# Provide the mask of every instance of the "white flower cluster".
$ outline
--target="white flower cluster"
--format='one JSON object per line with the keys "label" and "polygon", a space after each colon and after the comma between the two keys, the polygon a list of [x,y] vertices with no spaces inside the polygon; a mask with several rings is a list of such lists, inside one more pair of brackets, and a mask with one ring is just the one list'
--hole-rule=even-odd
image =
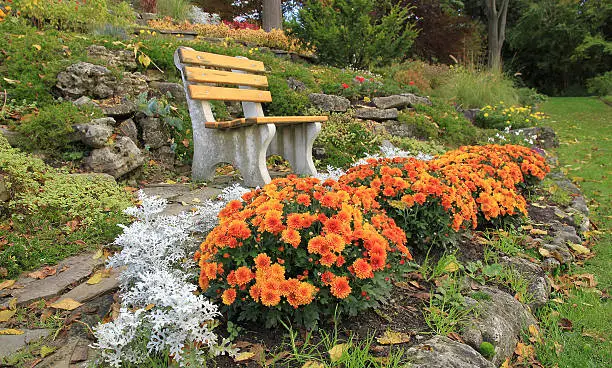
{"label": "white flower cluster", "polygon": [[532,145],[537,141],[537,134],[524,134],[524,130],[522,129],[511,131],[511,126],[507,126],[503,132],[499,132],[495,134],[495,136],[487,138],[489,143],[503,143],[509,140],[512,136],[512,134],[515,136],[523,135],[522,140],[525,143]]}
{"label": "white flower cluster", "polygon": [[189,12],[189,17],[190,21],[195,24],[207,24],[216,25],[220,23],[221,21],[219,14],[213,14],[203,11],[200,7],[193,5]]}
{"label": "white flower cluster", "polygon": [[229,200],[237,199],[248,190],[236,185],[225,189],[217,201],[206,200],[193,212],[180,214],[176,216],[167,216],[162,213],[167,203],[165,199],[147,196],[142,192],[138,193],[142,205],[125,210],[126,214],[136,217],[136,221],[129,226],[123,226],[124,232],[116,238],[115,243],[123,249],[109,259],[108,266],[122,269],[119,277],[122,300],[122,306],[118,318],[111,322],[99,325],[94,329],[97,341],[91,346],[100,350],[103,360],[115,367],[119,367],[122,362],[143,363],[149,354],[169,354],[182,365],[185,347],[196,345],[200,348],[190,350],[202,362],[210,354],[233,353],[227,340],[220,341],[212,330],[215,324],[214,318],[219,315],[217,307],[201,295],[194,294],[197,288],[193,281],[197,279],[197,266],[191,257],[198,244],[192,234],[209,232],[218,223],[217,215]]}

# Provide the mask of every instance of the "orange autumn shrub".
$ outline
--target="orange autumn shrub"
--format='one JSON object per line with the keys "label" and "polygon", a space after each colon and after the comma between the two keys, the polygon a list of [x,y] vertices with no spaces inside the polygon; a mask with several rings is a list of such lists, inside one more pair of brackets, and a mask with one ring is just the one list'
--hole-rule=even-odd
{"label": "orange autumn shrub", "polygon": [[302,325],[314,326],[319,319],[333,316],[337,305],[340,313],[352,315],[377,305],[388,297],[391,288],[390,277],[406,271],[411,255],[405,245],[406,239],[404,232],[391,219],[378,209],[379,205],[374,199],[376,193],[370,188],[354,188],[341,185],[331,180],[323,183],[314,178],[290,177],[276,180],[243,196],[244,202],[232,201],[219,213],[219,225],[209,233],[196,256],[201,268],[199,284],[210,296],[220,298],[227,311],[241,320],[263,321],[269,326],[275,325],[279,320],[289,318]]}

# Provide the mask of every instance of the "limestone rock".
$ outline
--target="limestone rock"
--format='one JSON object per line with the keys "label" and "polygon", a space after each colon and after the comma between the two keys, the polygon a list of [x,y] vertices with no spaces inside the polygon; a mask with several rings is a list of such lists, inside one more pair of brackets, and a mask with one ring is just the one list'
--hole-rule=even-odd
{"label": "limestone rock", "polygon": [[52,332],[52,330],[46,329],[25,329],[23,334],[19,335],[0,335],[0,357],[7,357],[21,349],[31,342],[47,336]]}
{"label": "limestone rock", "polygon": [[399,95],[391,95],[393,96],[381,97],[376,97],[371,100],[377,108],[382,109],[386,109],[395,108],[402,109],[410,105],[412,101],[411,97]]}
{"label": "limestone rock", "polygon": [[149,84],[149,85],[152,90],[158,91],[160,95],[165,95],[168,93],[177,101],[182,102],[186,102],[185,90],[181,84],[166,82],[154,81]]}
{"label": "limestone rock", "polygon": [[0,135],[2,135],[11,146],[18,146],[21,139],[23,139],[22,135],[18,132],[13,130],[5,129],[7,128],[0,127]]}
{"label": "limestone rock", "polygon": [[530,325],[537,325],[536,320],[526,307],[507,293],[491,287],[481,287],[480,291],[488,294],[491,298],[487,300],[476,301],[470,298],[466,298],[468,305],[476,307],[477,311],[465,324],[462,336],[465,342],[477,350],[484,341],[491,343],[495,348],[495,354],[491,360],[495,367],[499,366],[508,357],[512,357],[520,333]]}
{"label": "limestone rock", "polygon": [[366,120],[384,121],[389,120],[397,120],[399,111],[395,108],[387,109],[365,108],[360,108],[355,111],[355,117]]}
{"label": "limestone rock", "polygon": [[128,70],[136,70],[138,66],[137,65],[134,53],[128,50],[109,50],[105,47],[100,45],[92,45],[87,48],[87,55],[92,58],[100,59],[100,60],[104,61],[105,65],[112,67],[122,68]]}
{"label": "limestone rock", "polygon": [[144,157],[142,153],[130,138],[122,136],[118,136],[112,147],[106,147],[93,150],[90,155],[84,161],[85,167],[94,172],[106,173],[116,178],[120,177],[128,173],[141,166],[144,161]]}
{"label": "limestone rock", "polygon": [[155,149],[151,150],[151,155],[153,159],[160,163],[164,166],[169,167],[173,167],[175,162],[176,156],[175,152],[171,148],[170,146],[165,145]]}
{"label": "limestone rock", "polygon": [[404,355],[411,361],[410,368],[493,368],[496,366],[487,360],[475,350],[471,346],[454,341],[444,336],[439,335],[416,346],[409,348]]}
{"label": "limestone rock", "polygon": [[[393,120],[388,120],[383,122],[384,127],[387,133],[388,133],[392,136],[403,137],[415,138],[420,139],[428,139],[430,138],[423,129],[415,124]],[[432,129],[437,126],[432,125]]]}
{"label": "limestone rock", "polygon": [[534,300],[529,306],[533,309],[539,308],[548,302],[548,298],[550,293],[550,284],[542,267],[526,259],[519,257],[502,257],[501,262],[509,266],[517,272],[528,282],[528,292],[533,296]]}
{"label": "limestone rock", "polygon": [[125,100],[121,102],[122,103],[105,106],[102,107],[102,112],[106,115],[117,119],[128,118],[132,116],[136,113],[137,109],[136,104],[129,100]]}
{"label": "limestone rock", "polygon": [[[93,253],[87,253],[80,255],[67,258],[59,263],[57,267],[58,272],[54,275],[41,279],[33,279],[24,274],[17,279],[15,285],[24,287],[10,290],[10,294],[5,298],[0,300],[0,304],[6,305],[11,298],[17,298],[19,305],[27,305],[32,302],[39,299],[47,299],[56,296],[62,292],[75,282],[79,282],[91,274],[94,269],[102,265],[103,261],[101,258],[95,259],[92,258]],[[60,272],[63,268],[65,270]]]}
{"label": "limestone rock", "polygon": [[69,66],[63,71],[58,74],[56,87],[62,96],[68,99],[74,100],[82,96],[86,96],[101,99],[107,98],[113,95],[114,91],[114,86],[117,82],[116,77],[106,67],[85,62],[79,62]]}
{"label": "limestone rock", "polygon": [[548,272],[550,272],[556,270],[561,264],[557,259],[553,258],[547,258],[543,260],[541,265],[542,269]]}
{"label": "limestone rock", "polygon": [[139,72],[132,73],[130,72],[124,72],[123,77],[119,80],[115,86],[114,90],[114,94],[120,96],[136,96],[142,93],[147,92],[149,88],[148,83],[148,77],[147,77]]}
{"label": "limestone rock", "polygon": [[118,129],[121,135],[128,137],[134,142],[138,142],[138,130],[136,125],[132,119],[128,119],[126,120],[125,120],[119,124]]}
{"label": "limestone rock", "polygon": [[113,133],[113,127],[103,124],[87,124],[83,125],[74,125],[73,128],[80,136],[80,140],[86,145],[90,147],[97,148],[101,148],[105,146],[108,140]]}
{"label": "limestone rock", "polygon": [[1,174],[0,176],[0,202],[4,202],[9,200],[10,198],[10,192],[9,192],[4,180],[4,178]]}
{"label": "limestone rock", "polygon": [[480,109],[467,109],[465,110],[459,110],[464,116],[466,119],[473,123],[475,120],[476,116],[480,113]]}
{"label": "limestone rock", "polygon": [[72,102],[74,105],[78,107],[88,106],[89,107],[99,107],[99,105],[90,98],[86,96],[82,96]]}
{"label": "limestone rock", "polygon": [[107,277],[103,277],[99,283],[95,284],[87,284],[86,282],[79,285],[62,296],[62,298],[69,298],[81,303],[84,303],[110,291],[118,288],[119,284],[117,277],[118,277],[119,271],[114,269],[111,269]]}
{"label": "limestone rock", "polygon": [[156,149],[161,147],[167,144],[170,138],[170,133],[168,128],[164,121],[158,118],[150,117],[146,117],[139,120],[139,124],[141,128],[142,132],[142,138],[145,145],[152,149]]}
{"label": "limestone rock", "polygon": [[571,263],[574,259],[572,254],[564,243],[559,244],[545,244],[541,247],[551,254],[551,258],[555,259],[562,264],[566,265]]}
{"label": "limestone rock", "polygon": [[291,77],[290,77],[288,78],[287,79],[287,84],[289,88],[293,90],[298,92],[302,92],[306,90],[307,88],[305,84],[301,81],[295,78]]}
{"label": "limestone rock", "polygon": [[407,106],[411,107],[415,107],[414,106],[419,104],[428,105],[432,105],[432,103],[428,98],[419,96],[411,93],[405,93],[400,95],[410,98],[411,100],[410,104]]}
{"label": "limestone rock", "polygon": [[350,106],[350,101],[345,98],[340,96],[330,95],[318,93],[312,93],[308,95],[312,104],[317,108],[323,111],[338,112],[346,112]]}

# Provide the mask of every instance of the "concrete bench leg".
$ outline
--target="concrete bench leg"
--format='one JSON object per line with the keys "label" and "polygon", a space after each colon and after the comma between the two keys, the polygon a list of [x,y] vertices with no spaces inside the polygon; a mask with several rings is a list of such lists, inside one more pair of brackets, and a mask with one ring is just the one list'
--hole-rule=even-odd
{"label": "concrete bench leg", "polygon": [[294,173],[301,175],[313,176],[317,174],[312,157],[312,148],[315,139],[321,131],[321,123],[302,123],[304,124],[280,125],[276,125],[276,135],[272,141],[268,150],[268,155],[276,154],[280,155],[290,163]]}
{"label": "concrete bench leg", "polygon": [[268,183],[271,179],[266,167],[266,155],[267,149],[275,133],[275,125],[261,125],[235,129],[222,130],[205,128],[203,122],[193,125],[194,139],[194,155],[192,167],[192,176],[195,181],[210,181],[214,176],[216,166],[220,163],[228,163],[239,169],[243,177],[245,186],[251,187],[262,186]]}

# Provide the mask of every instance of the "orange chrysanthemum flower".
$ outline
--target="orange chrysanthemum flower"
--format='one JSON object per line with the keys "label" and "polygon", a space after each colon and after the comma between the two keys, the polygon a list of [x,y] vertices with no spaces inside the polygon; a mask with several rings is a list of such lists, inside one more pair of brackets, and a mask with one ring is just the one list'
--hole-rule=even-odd
{"label": "orange chrysanthemum flower", "polygon": [[301,237],[298,231],[297,231],[293,229],[287,229],[282,231],[282,237],[283,241],[291,245],[295,248],[297,248],[301,242]]}
{"label": "orange chrysanthemum flower", "polygon": [[237,294],[235,289],[231,288],[224,291],[222,295],[222,302],[226,305],[231,305],[235,301]]}
{"label": "orange chrysanthemum flower", "polygon": [[365,279],[374,277],[372,266],[365,260],[361,258],[358,258],[353,264],[353,269],[357,278],[361,279]]}
{"label": "orange chrysanthemum flower", "polygon": [[332,281],[330,290],[333,295],[339,299],[343,299],[347,297],[351,292],[351,288],[348,281],[347,277],[335,277]]}
{"label": "orange chrysanthemum flower", "polygon": [[247,267],[246,266],[242,266],[235,270],[235,279],[237,284],[240,285],[244,285],[251,281],[254,277],[255,276],[251,270]]}
{"label": "orange chrysanthemum flower", "polygon": [[254,259],[255,264],[257,269],[264,270],[270,267],[271,265],[271,258],[267,255],[263,253],[259,253]]}

